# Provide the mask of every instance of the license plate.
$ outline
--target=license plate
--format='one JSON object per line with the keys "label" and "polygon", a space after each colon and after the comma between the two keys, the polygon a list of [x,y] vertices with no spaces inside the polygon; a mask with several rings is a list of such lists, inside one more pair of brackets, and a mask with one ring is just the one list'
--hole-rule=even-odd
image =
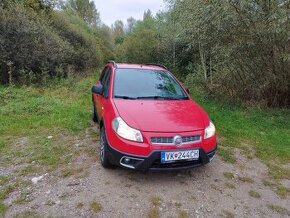
{"label": "license plate", "polygon": [[167,152],[161,152],[161,161],[162,163],[175,161],[182,160],[195,160],[199,158],[199,150],[185,150],[187,151],[183,151]]}

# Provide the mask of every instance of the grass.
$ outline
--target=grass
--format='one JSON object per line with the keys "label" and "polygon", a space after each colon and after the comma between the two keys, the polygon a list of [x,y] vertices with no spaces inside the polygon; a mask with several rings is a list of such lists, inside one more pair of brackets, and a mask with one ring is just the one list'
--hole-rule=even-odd
{"label": "grass", "polygon": [[253,184],[254,182],[254,180],[252,178],[243,176],[239,176],[238,178],[240,181]]}
{"label": "grass", "polygon": [[222,214],[223,212],[222,217],[229,218],[233,218],[236,216],[231,212],[223,209],[222,212]]}
{"label": "grass", "polygon": [[160,213],[158,208],[156,207],[151,207],[153,208],[149,209],[148,214],[148,218],[159,218],[160,217]]}
{"label": "grass", "polygon": [[[34,134],[37,130],[38,133],[48,129],[55,128],[67,129],[73,132],[82,131],[87,125],[89,115],[88,111],[90,108],[90,91],[91,85],[95,82],[89,77],[76,82],[75,80],[66,80],[49,86],[45,88],[31,87],[10,87],[0,86],[0,100],[1,104],[0,113],[0,118],[2,125],[0,125],[0,132],[5,135],[13,136],[28,135]],[[5,141],[0,144],[6,144]]]}
{"label": "grass", "polygon": [[95,213],[97,213],[101,212],[103,208],[101,204],[100,203],[96,201],[92,201],[90,204],[90,210]]}
{"label": "grass", "polygon": [[188,218],[189,216],[187,212],[182,210],[179,210],[178,213],[179,213],[178,217],[181,218]]}
{"label": "grass", "polygon": [[255,198],[259,199],[257,198],[261,198],[261,197],[260,193],[254,190],[251,190],[248,192],[251,197]]}
{"label": "grass", "polygon": [[7,209],[7,206],[4,204],[0,202],[0,216],[3,215],[3,217]]}
{"label": "grass", "polygon": [[272,177],[273,178],[277,180],[281,179],[285,179],[290,180],[290,169],[288,168],[289,169],[279,166],[278,165],[269,163],[268,166],[269,173]]}
{"label": "grass", "polygon": [[279,184],[280,185],[277,185],[275,193],[281,198],[285,199],[285,197],[286,199],[289,194],[290,196],[290,189],[285,187],[284,186]]}
{"label": "grass", "polygon": [[[229,162],[234,162],[235,160],[231,151],[232,148],[237,148],[242,149],[242,151],[252,152],[254,156],[258,158],[267,164],[274,163],[278,164],[278,165],[290,163],[290,110],[288,109],[247,107],[240,105],[235,105],[227,103],[219,102],[209,98],[205,98],[202,92],[197,88],[192,88],[191,92],[194,99],[198,103],[206,110],[216,126],[218,135],[221,140],[218,154],[225,160]],[[290,169],[285,169],[280,167],[285,174],[278,173],[270,166],[269,173],[277,179],[290,179]]]}
{"label": "grass", "polygon": [[151,199],[151,202],[153,206],[160,206],[162,201],[162,199],[161,198],[157,196],[153,196]]}
{"label": "grass", "polygon": [[[84,130],[89,126],[91,110],[91,95],[90,88],[94,81],[94,76],[80,79],[69,79],[49,84],[47,87],[34,87],[0,86],[0,142],[1,162],[8,166],[12,164],[35,163],[34,165],[28,166],[19,173],[19,175],[31,175],[39,173],[39,169],[43,171],[43,166],[50,169],[56,168],[71,161],[73,157],[70,155],[71,143],[68,138],[78,134],[84,134]],[[64,176],[69,176],[68,172],[64,172]],[[53,136],[51,139],[47,136]],[[0,183],[3,182],[1,177]],[[24,138],[28,140],[20,140]]]}
{"label": "grass", "polygon": [[8,196],[8,195],[14,191],[15,187],[11,185],[9,185],[2,188],[4,189],[1,189],[0,194],[0,201],[1,201],[5,200]]}
{"label": "grass", "polygon": [[9,181],[9,177],[7,176],[0,176],[0,186],[6,185]]}
{"label": "grass", "polygon": [[272,210],[276,212],[281,215],[287,215],[288,212],[287,209],[280,206],[271,204],[267,204],[267,207]]}
{"label": "grass", "polygon": [[235,158],[232,150],[228,148],[220,147],[219,146],[218,152],[219,156],[226,162],[234,164],[235,162],[236,164],[236,158]]}
{"label": "grass", "polygon": [[235,189],[235,188],[234,184],[227,182],[226,181],[225,186],[230,189]]}
{"label": "grass", "polygon": [[234,178],[234,174],[230,172],[225,172],[223,173],[224,177],[225,177],[230,180]]}

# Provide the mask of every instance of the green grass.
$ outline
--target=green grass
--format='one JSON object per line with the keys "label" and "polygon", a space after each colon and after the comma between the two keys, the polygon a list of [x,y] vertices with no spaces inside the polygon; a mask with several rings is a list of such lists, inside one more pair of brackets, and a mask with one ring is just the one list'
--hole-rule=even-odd
{"label": "green grass", "polygon": [[0,202],[0,216],[3,216],[4,218],[4,215],[7,209],[7,206],[4,204]]}
{"label": "green grass", "polygon": [[95,213],[97,213],[101,212],[103,208],[101,204],[98,202],[94,201],[90,203],[90,210]]}
{"label": "green grass", "polygon": [[256,198],[261,198],[261,197],[260,193],[254,190],[251,190],[248,192],[251,197]]}
{"label": "green grass", "polygon": [[[91,114],[91,93],[90,89],[96,77],[90,76],[85,78],[78,78],[59,81],[50,84],[46,87],[34,87],[0,86],[0,142],[1,162],[9,166],[11,164],[36,163],[33,165],[28,165],[17,174],[22,175],[29,175],[39,173],[39,169],[45,166],[53,169],[72,160],[72,156],[69,156],[71,143],[68,138],[76,135],[84,134],[84,130],[89,126]],[[53,136],[51,139],[47,136]]]}
{"label": "green grass", "polygon": [[[32,87],[10,87],[0,86],[0,123],[0,133],[6,136],[14,136],[31,135],[37,133],[56,128],[65,129],[75,132],[83,130],[87,125],[90,115],[91,101],[90,88],[94,82],[92,76],[78,81],[72,79],[60,82],[44,88]],[[0,142],[0,149],[5,146],[6,142],[2,139]]]}
{"label": "green grass", "polygon": [[[210,98],[206,98],[198,88],[192,88],[191,90],[192,96],[195,100],[198,103],[206,110],[216,126],[218,135],[221,140],[220,141],[221,148],[219,153],[223,159],[229,162],[236,162],[230,150],[232,148],[239,148],[247,152],[247,153],[252,152],[255,157],[257,157],[265,163],[269,164],[270,163],[285,164],[290,163],[290,109],[268,108],[260,108],[254,107],[250,108],[240,105],[233,105],[226,103],[218,102]],[[289,178],[290,173],[288,168],[287,173],[287,177],[281,175],[275,175],[277,179],[285,178]],[[271,170],[273,174],[276,173],[272,170]]]}

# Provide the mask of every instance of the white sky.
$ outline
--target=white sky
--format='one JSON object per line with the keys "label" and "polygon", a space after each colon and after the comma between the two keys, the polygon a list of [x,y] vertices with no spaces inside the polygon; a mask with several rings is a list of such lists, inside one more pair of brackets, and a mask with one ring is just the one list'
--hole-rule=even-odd
{"label": "white sky", "polygon": [[145,10],[150,9],[151,11],[154,15],[160,10],[165,7],[164,6],[163,0],[94,0],[96,5],[96,7],[100,13],[102,22],[109,26],[114,23],[114,21],[118,20],[122,20],[126,25],[127,18],[131,17],[131,16],[138,20],[143,18],[143,14]]}

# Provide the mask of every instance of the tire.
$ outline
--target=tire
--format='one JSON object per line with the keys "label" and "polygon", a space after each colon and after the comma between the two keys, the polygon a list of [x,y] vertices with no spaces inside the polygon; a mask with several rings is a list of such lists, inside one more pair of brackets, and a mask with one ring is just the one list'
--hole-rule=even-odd
{"label": "tire", "polygon": [[96,124],[98,121],[98,119],[95,107],[95,103],[93,101],[92,110],[92,119]]}
{"label": "tire", "polygon": [[100,131],[100,152],[99,152],[101,163],[104,168],[110,168],[112,166],[109,160],[109,156],[108,145],[109,147],[106,136],[105,127],[103,126]]}

